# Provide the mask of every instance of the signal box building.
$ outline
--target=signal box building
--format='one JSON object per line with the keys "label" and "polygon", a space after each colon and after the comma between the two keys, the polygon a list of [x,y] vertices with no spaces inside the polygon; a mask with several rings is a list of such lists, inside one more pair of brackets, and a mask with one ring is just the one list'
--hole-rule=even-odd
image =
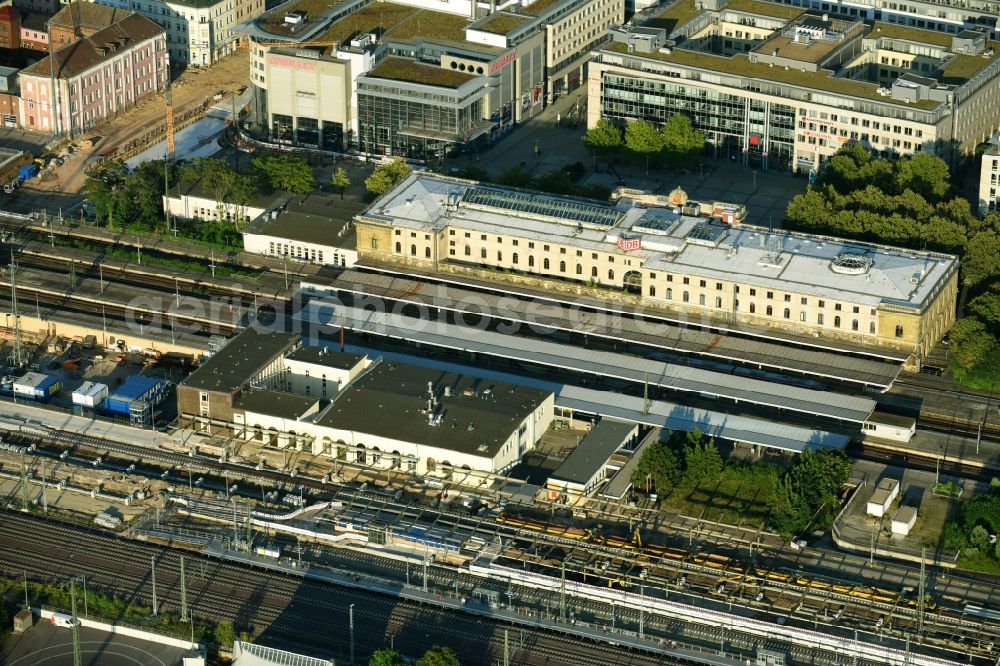
{"label": "signal box building", "polygon": [[773,330],[799,335],[904,350],[923,357],[953,324],[957,290],[957,260],[954,256],[746,226],[731,226],[700,214],[701,206],[682,198],[675,208],[638,206],[625,199],[611,205],[455,179],[428,173],[414,173],[357,217],[359,259],[530,286],[538,289],[586,295],[649,307],[699,323]]}

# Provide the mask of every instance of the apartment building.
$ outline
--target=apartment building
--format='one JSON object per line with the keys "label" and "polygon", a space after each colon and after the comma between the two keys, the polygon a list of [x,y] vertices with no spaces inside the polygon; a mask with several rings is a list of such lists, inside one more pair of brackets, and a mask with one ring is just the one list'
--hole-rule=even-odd
{"label": "apartment building", "polygon": [[126,13],[135,12],[142,14],[162,27],[165,31],[170,61],[179,65],[208,66],[233,53],[240,47],[241,35],[236,29],[240,24],[257,16],[264,11],[264,0],[94,0],[94,2],[80,2],[80,6],[93,5]]}
{"label": "apartment building", "polygon": [[686,113],[706,136],[715,157],[730,157],[762,169],[814,170],[846,142],[856,142],[885,156],[931,152],[955,164],[1000,127],[1000,109],[993,102],[1000,90],[1000,44],[989,40],[985,30],[945,34],[886,23],[868,24],[860,20],[843,20],[757,0],[731,0],[718,8],[696,11],[683,0],[643,19],[641,28],[625,27],[612,29],[612,42],[596,51],[589,67],[589,126],[602,117],[623,124],[637,117],[661,123],[676,113]]}
{"label": "apartment building", "polygon": [[244,26],[251,40],[251,77],[254,87],[253,120],[259,131],[276,141],[335,150],[356,147],[368,153],[426,158],[496,140],[511,127],[538,112],[554,97],[581,84],[590,49],[607,39],[607,27],[624,19],[624,0],[535,0],[531,2],[484,3],[473,0],[374,2],[370,0],[344,0],[314,14],[316,4],[302,0],[276,8]]}
{"label": "apartment building", "polygon": [[54,48],[58,49],[65,45],[73,43],[76,39],[75,35],[78,27],[80,35],[86,37],[122,20],[132,13],[130,10],[97,4],[90,2],[79,2],[74,5],[63,5],[47,22],[48,31]]}
{"label": "apartment building", "polygon": [[954,322],[958,261],[952,256],[745,226],[730,226],[699,214],[700,207],[678,192],[667,209],[624,201],[615,206],[459,180],[428,173],[414,173],[356,218],[359,261],[370,260],[529,286],[533,288],[628,302],[681,316],[696,322],[848,341],[853,344],[888,347],[924,356]]}
{"label": "apartment building", "polygon": [[165,89],[169,68],[163,29],[142,15],[132,13],[103,29],[84,37],[74,44],[64,46],[50,55],[20,72],[20,116],[23,127],[46,132],[72,135],[85,130],[133,106],[143,97]]}

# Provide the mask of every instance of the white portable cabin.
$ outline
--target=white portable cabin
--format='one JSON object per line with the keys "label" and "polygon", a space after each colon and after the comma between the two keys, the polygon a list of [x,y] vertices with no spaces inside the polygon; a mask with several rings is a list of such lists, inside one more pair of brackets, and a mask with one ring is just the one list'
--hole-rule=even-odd
{"label": "white portable cabin", "polygon": [[908,535],[915,523],[917,516],[917,508],[910,506],[903,506],[898,509],[892,519],[891,528],[892,534],[904,536]]}
{"label": "white portable cabin", "polygon": [[878,484],[867,504],[867,513],[875,517],[883,517],[888,510],[891,503],[895,500],[899,493],[899,482],[894,479],[884,478]]}
{"label": "white portable cabin", "polygon": [[109,387],[105,384],[86,381],[80,387],[73,391],[72,396],[72,400],[73,404],[88,408],[96,408],[100,406],[109,393]]}

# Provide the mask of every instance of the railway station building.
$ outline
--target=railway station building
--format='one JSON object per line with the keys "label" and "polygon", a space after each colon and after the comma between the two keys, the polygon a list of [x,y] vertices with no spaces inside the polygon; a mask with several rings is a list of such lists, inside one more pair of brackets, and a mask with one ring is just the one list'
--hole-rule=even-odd
{"label": "railway station building", "polygon": [[367,153],[421,159],[440,156],[497,140],[514,125],[540,112],[550,100],[583,84],[584,68],[592,49],[607,39],[607,27],[624,20],[624,0],[547,0],[511,1],[447,0],[430,4],[416,0],[389,2],[346,0],[316,12],[316,2],[301,0],[272,9],[241,27],[250,39],[253,130],[275,142],[339,151],[353,148]]}
{"label": "railway station building", "polygon": [[440,274],[460,274],[502,283],[516,283],[544,291],[601,298],[656,310],[658,314],[696,323],[787,334],[897,350],[922,358],[953,324],[957,291],[957,260],[954,256],[747,226],[730,226],[699,213],[701,209],[676,192],[668,207],[638,205],[626,199],[610,205],[490,185],[426,173],[414,173],[356,218],[359,261],[407,267]]}
{"label": "railway station building", "polygon": [[612,27],[610,41],[598,47],[588,68],[588,126],[593,127],[601,117],[621,126],[637,118],[661,124],[677,113],[687,115],[704,134],[714,157],[731,158],[754,168],[814,172],[845,143],[854,142],[886,158],[928,151],[955,165],[1000,128],[1000,110],[992,102],[1000,91],[1000,45],[995,39],[996,16],[988,24],[944,30],[921,28],[937,21],[918,19],[915,27],[895,22],[896,2],[858,8],[855,3],[795,2],[802,6],[821,5],[819,12],[760,0],[712,0],[696,11],[689,2],[682,0],[635,17],[633,25]]}
{"label": "railway station building", "polygon": [[301,346],[297,334],[261,333],[249,327],[235,337],[176,388],[180,421],[201,432],[258,443],[261,447],[289,448],[372,467],[444,475],[469,470],[501,472],[515,465],[527,450],[534,448],[554,417],[554,394],[550,391],[338,351]]}

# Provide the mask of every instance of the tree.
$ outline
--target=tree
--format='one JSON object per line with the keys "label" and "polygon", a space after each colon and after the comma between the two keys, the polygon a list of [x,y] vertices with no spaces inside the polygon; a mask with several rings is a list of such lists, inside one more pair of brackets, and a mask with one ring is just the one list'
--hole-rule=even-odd
{"label": "tree", "polygon": [[577,189],[575,184],[565,170],[560,169],[556,169],[539,176],[535,183],[535,187],[539,190],[555,194],[573,195]]}
{"label": "tree", "polygon": [[600,118],[594,127],[588,130],[583,137],[583,142],[595,157],[599,155],[606,157],[614,156],[620,149],[623,142],[621,129],[604,118]]}
{"label": "tree", "polygon": [[990,535],[986,528],[981,525],[977,525],[971,529],[969,536],[969,543],[971,547],[975,548],[981,552],[987,552],[990,542]]}
{"label": "tree", "polygon": [[703,132],[694,128],[689,117],[683,114],[675,114],[669,118],[661,130],[664,154],[673,166],[681,167],[695,164],[704,150],[705,144],[705,138]]}
{"label": "tree", "polygon": [[254,158],[251,162],[251,166],[259,173],[263,180],[269,184],[271,188],[295,193],[308,194],[315,190],[316,186],[315,178],[311,168],[305,160],[291,156],[281,155]]}
{"label": "tree", "polygon": [[336,188],[340,188],[341,199],[344,199],[346,188],[351,185],[351,181],[346,170],[342,167],[337,167],[331,177],[331,185]]}
{"label": "tree", "polygon": [[656,129],[654,125],[642,119],[636,119],[629,123],[625,131],[625,145],[635,156],[645,159],[647,175],[649,171],[649,161],[652,156],[660,153],[663,148],[663,137]]}
{"label": "tree", "polygon": [[374,652],[368,662],[368,666],[403,666],[404,662],[402,656],[397,651],[390,649],[384,649]]}
{"label": "tree", "polygon": [[84,188],[88,198],[95,204],[95,212],[98,222],[103,216],[109,226],[115,226],[118,219],[116,215],[119,202],[119,193],[124,187],[129,174],[127,166],[121,160],[106,160],[97,166],[90,169]]}
{"label": "tree", "polygon": [[633,473],[631,481],[634,485],[648,488],[651,481],[658,494],[666,495],[676,486],[682,475],[682,470],[680,458],[675,450],[666,442],[659,440],[649,444],[645,449]]}
{"label": "tree", "polygon": [[947,164],[939,157],[926,153],[919,153],[909,158],[900,160],[897,166],[896,175],[898,191],[910,189],[921,195],[930,202],[940,202],[951,192],[950,172]]}
{"label": "tree", "polygon": [[808,518],[808,508],[792,482],[791,477],[787,476],[777,485],[768,502],[769,512],[769,520],[774,529],[784,537],[789,538],[793,536],[803,529]]}
{"label": "tree", "polygon": [[851,464],[844,453],[839,450],[824,449],[817,452],[806,449],[799,457],[788,475],[797,493],[803,500],[811,515],[816,513],[818,522],[824,523],[836,513],[839,492],[849,477]]}
{"label": "tree", "polygon": [[981,294],[970,301],[967,308],[970,314],[975,317],[981,322],[994,334],[1000,334],[1000,285],[994,285],[991,289],[986,292]]}
{"label": "tree", "polygon": [[235,631],[233,625],[225,620],[217,624],[215,628],[214,634],[216,641],[221,648],[232,649],[235,639]]}
{"label": "tree", "polygon": [[686,485],[695,486],[708,479],[717,478],[722,471],[724,464],[714,440],[710,438],[706,440],[697,428],[686,435],[684,447],[684,460],[685,470],[683,478]]}
{"label": "tree", "polygon": [[951,331],[952,355],[952,366],[954,370],[969,371],[981,364],[989,353],[996,345],[996,338],[988,332],[985,325],[977,319],[970,317],[965,317],[954,324]]}
{"label": "tree", "polygon": [[416,666],[461,666],[455,654],[451,649],[446,647],[434,646],[425,652],[416,662]]}
{"label": "tree", "polygon": [[379,165],[364,182],[370,198],[374,199],[385,194],[410,174],[412,168],[401,158],[396,157],[388,164]]}
{"label": "tree", "polygon": [[497,181],[499,184],[511,187],[527,188],[531,186],[532,178],[531,173],[519,166],[516,165],[501,173]]}

